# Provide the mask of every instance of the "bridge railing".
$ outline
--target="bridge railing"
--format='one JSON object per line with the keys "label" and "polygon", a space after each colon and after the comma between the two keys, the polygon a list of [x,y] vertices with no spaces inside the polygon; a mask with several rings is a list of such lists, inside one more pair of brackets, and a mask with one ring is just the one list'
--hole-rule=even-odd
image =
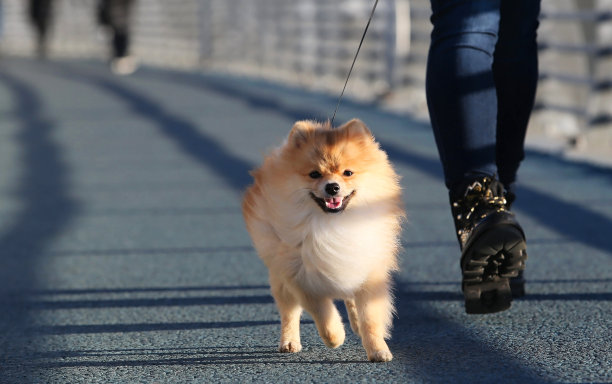
{"label": "bridge railing", "polygon": [[[262,77],[315,89],[339,93],[373,3],[365,0],[137,0],[133,16],[133,53],[148,64],[174,68],[209,69]],[[540,54],[540,82],[530,133],[605,152],[612,152],[612,0],[543,0],[539,34]],[[429,0],[382,0],[379,5],[348,89],[349,95],[362,99],[388,99],[389,91],[402,110],[423,118],[427,117],[424,93],[425,65],[431,28]],[[96,23],[96,0],[55,0],[49,52],[51,57],[84,57],[107,58],[109,50],[108,38]],[[33,33],[27,22],[27,2],[23,0],[3,0],[0,42],[4,54],[31,55],[35,51]]]}

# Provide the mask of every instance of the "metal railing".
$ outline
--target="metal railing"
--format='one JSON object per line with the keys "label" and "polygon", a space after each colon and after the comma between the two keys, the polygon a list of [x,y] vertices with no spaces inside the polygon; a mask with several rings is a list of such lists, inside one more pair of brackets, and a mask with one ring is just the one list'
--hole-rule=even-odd
{"label": "metal railing", "polygon": [[[167,67],[217,70],[262,77],[311,88],[338,92],[346,74],[372,5],[369,0],[138,0],[134,11],[132,52],[145,63]],[[612,0],[543,0],[539,34],[541,75],[536,104],[530,130],[576,143],[589,140],[609,151],[612,146],[612,6]],[[401,98],[402,110],[426,119],[424,89],[425,65],[431,28],[429,0],[385,0],[380,3],[348,89],[350,96],[365,99],[375,99],[391,89]],[[105,58],[108,54],[108,39],[96,24],[96,0],[55,0],[49,52],[51,57],[86,57]],[[27,2],[23,0],[2,0],[2,18],[1,49],[6,54],[29,55],[35,51],[33,33],[27,22]]]}
{"label": "metal railing", "polygon": [[534,122],[541,129],[566,136],[575,145],[599,146],[600,150],[612,151],[612,136],[609,132],[604,136],[603,130],[612,131],[612,0],[576,0],[574,1],[545,1],[542,15],[540,44],[540,78],[539,91]]}

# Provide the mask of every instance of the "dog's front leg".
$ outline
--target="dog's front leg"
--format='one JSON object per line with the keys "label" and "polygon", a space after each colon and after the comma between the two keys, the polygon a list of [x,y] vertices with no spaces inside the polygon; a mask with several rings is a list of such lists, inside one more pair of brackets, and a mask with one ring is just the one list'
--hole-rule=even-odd
{"label": "dog's front leg", "polygon": [[341,317],[331,298],[307,295],[303,295],[301,303],[306,310],[310,313],[314,320],[320,336],[327,347],[336,348],[343,344],[345,339],[345,332]]}
{"label": "dog's front leg", "polygon": [[375,279],[371,279],[356,293],[355,302],[358,311],[359,327],[359,332],[369,360],[373,362],[384,362],[392,360],[393,357],[384,339],[388,337],[392,321],[393,306],[388,279],[386,275]]}
{"label": "dog's front leg", "polygon": [[270,276],[271,291],[274,298],[281,317],[281,333],[279,351],[285,353],[294,353],[299,352],[303,349],[300,340],[300,320],[302,309],[296,297],[291,293],[286,285],[280,280]]}

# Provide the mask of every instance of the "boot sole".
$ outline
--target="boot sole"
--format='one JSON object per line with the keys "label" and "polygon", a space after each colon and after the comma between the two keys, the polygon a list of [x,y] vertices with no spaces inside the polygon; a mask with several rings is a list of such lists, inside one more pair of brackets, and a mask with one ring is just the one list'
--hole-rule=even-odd
{"label": "boot sole", "polygon": [[514,298],[520,298],[526,296],[525,285],[526,282],[522,273],[519,273],[519,275],[510,279],[510,287],[513,299]]}
{"label": "boot sole", "polygon": [[510,280],[519,275],[519,271],[524,270],[526,257],[526,245],[523,233],[517,227],[510,225],[502,225],[491,228],[487,231],[480,234],[470,246],[464,250],[461,261],[463,276],[462,284],[465,300],[465,309],[468,314],[484,314],[504,311],[511,307],[513,292],[519,293],[521,287],[511,287]]}

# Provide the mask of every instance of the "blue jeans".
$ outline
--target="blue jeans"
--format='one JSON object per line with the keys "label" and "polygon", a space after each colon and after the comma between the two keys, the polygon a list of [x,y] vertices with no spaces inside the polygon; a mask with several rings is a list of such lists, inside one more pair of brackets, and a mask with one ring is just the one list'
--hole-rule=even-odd
{"label": "blue jeans", "polygon": [[433,29],[427,65],[426,88],[429,112],[440,157],[444,170],[446,186],[451,190],[467,178],[484,175],[496,175],[507,188],[515,181],[518,168],[524,157],[524,140],[530,114],[533,107],[538,76],[536,33],[541,0],[431,0]]}

